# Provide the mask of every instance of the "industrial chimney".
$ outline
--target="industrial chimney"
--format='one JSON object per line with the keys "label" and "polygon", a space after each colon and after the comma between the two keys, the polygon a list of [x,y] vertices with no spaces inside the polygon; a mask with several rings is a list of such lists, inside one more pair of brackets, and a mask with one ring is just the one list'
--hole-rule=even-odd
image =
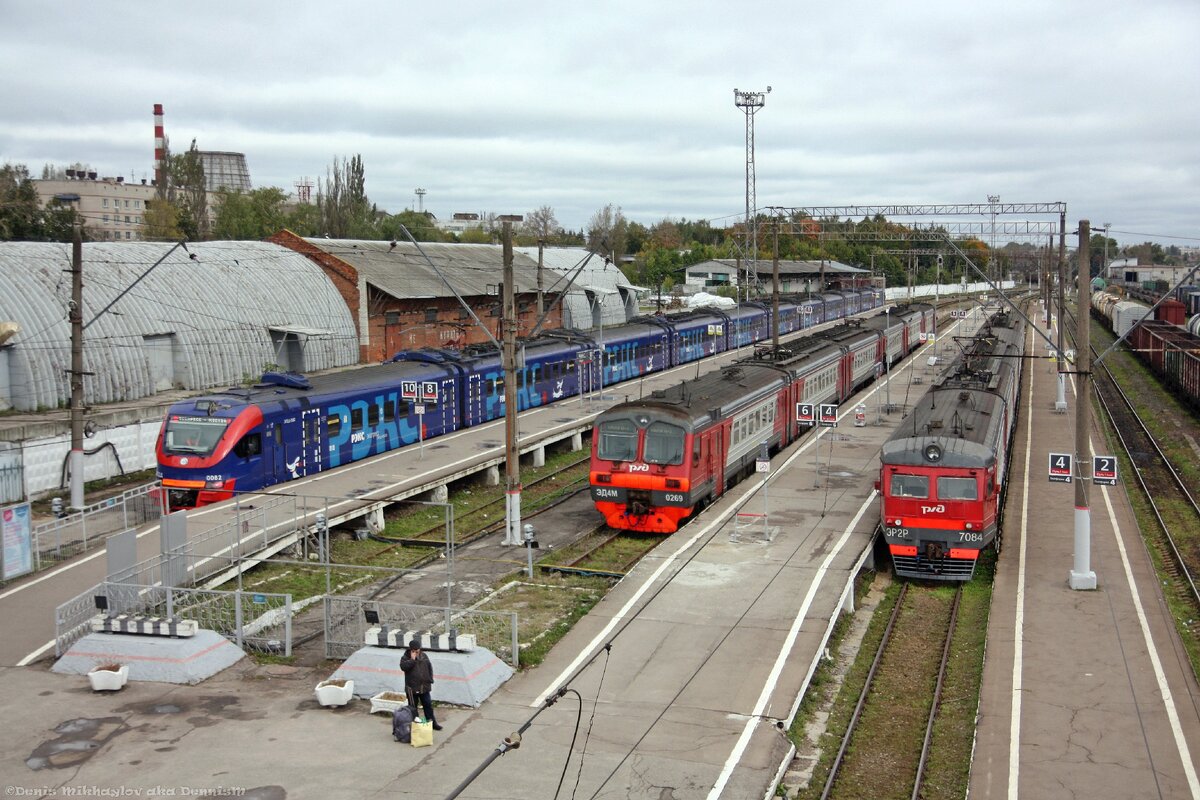
{"label": "industrial chimney", "polygon": [[154,114],[155,164],[155,182],[161,192],[165,191],[166,186],[165,179],[166,170],[165,157],[165,140],[163,122],[163,104],[154,104],[153,109]]}

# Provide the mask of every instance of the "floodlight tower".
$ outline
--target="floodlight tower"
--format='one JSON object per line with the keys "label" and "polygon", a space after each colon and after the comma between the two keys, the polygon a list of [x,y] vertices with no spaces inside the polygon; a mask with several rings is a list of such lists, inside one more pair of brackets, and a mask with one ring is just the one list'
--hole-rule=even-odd
{"label": "floodlight tower", "polygon": [[415,193],[417,201],[417,213],[423,213],[423,199],[427,192],[424,188],[416,188]]}
{"label": "floodlight tower", "polygon": [[757,111],[764,107],[766,94],[771,93],[772,87],[768,86],[766,92],[740,91],[734,88],[735,106],[743,110],[746,120],[746,208],[745,212],[747,276],[752,275],[748,282],[757,283],[757,225],[751,226],[752,219],[756,220],[756,199],[754,151],[754,116]]}

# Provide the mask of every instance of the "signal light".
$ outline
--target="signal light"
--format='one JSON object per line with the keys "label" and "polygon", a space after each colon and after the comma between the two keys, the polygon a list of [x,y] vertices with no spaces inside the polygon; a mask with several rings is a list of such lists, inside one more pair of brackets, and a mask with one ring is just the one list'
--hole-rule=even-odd
{"label": "signal light", "polygon": [[612,478],[611,474],[604,473],[600,473],[596,475],[596,483],[611,483]]}
{"label": "signal light", "polygon": [[675,479],[667,479],[665,483],[666,488],[673,488],[678,489],[681,485],[679,480]]}

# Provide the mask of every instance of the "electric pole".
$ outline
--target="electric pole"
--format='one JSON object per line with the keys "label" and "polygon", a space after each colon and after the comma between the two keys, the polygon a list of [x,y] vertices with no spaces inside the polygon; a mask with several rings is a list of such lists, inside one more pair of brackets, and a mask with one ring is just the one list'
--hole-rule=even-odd
{"label": "electric pole", "polygon": [[502,226],[503,248],[502,320],[502,351],[504,383],[506,447],[506,526],[505,545],[518,545],[522,544],[521,519],[521,493],[518,434],[518,408],[516,369],[516,331],[517,327],[511,225],[510,221],[503,221]]}
{"label": "electric pole", "polygon": [[1090,398],[1090,317],[1089,313],[1090,257],[1089,250],[1090,220],[1081,220],[1079,224],[1078,272],[1077,277],[1077,333],[1075,367],[1077,393],[1076,410],[1075,461],[1074,562],[1069,577],[1069,587],[1074,590],[1093,590],[1097,588],[1096,574],[1090,568],[1090,514],[1085,477],[1085,465],[1091,466],[1089,446]]}
{"label": "electric pole", "polygon": [[1059,257],[1058,261],[1057,346],[1057,361],[1058,367],[1055,411],[1066,413],[1068,406],[1065,395],[1066,377],[1063,357],[1064,347],[1064,339],[1063,326],[1065,322],[1065,294],[1066,272],[1065,243],[1065,211],[1061,211],[1060,216]]}
{"label": "electric pole", "polygon": [[84,455],[83,451],[84,429],[84,411],[83,314],[82,310],[83,288],[82,257],[82,236],[81,223],[74,225],[72,249],[72,297],[69,309],[69,319],[71,327],[71,365],[70,376],[71,398],[70,418],[71,428],[70,477],[70,506],[80,511],[84,506]]}
{"label": "electric pole", "polygon": [[778,353],[779,343],[779,303],[780,297],[779,276],[778,227],[778,219],[776,219],[773,228],[773,277],[772,300],[772,319],[773,347]]}
{"label": "electric pole", "polygon": [[536,301],[537,315],[537,319],[540,320],[544,311],[543,271],[544,261],[544,250],[545,240],[542,238],[538,238],[538,256],[537,275],[536,279],[537,283],[537,297]]}

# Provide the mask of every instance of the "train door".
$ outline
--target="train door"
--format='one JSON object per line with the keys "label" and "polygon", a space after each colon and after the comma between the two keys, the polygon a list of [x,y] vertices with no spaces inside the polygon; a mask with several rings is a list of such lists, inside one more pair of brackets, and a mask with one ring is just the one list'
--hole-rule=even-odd
{"label": "train door", "polygon": [[714,498],[722,496],[725,490],[725,457],[726,449],[725,445],[726,425],[721,425],[716,427],[710,435],[710,445],[708,449],[710,464],[710,470],[714,480],[714,487],[713,494]]}
{"label": "train door", "polygon": [[466,394],[468,407],[464,416],[464,422],[469,420],[471,424],[479,424],[486,421],[484,392],[485,384],[481,375],[473,371],[467,377],[467,390]]}
{"label": "train door", "polygon": [[323,444],[321,420],[322,414],[320,408],[308,408],[301,413],[301,459],[299,467],[299,475],[313,474],[322,470]]}
{"label": "train door", "polygon": [[303,459],[303,436],[301,416],[293,415],[272,426],[271,434],[273,453],[273,461],[276,483],[295,479],[301,476],[300,466]]}

